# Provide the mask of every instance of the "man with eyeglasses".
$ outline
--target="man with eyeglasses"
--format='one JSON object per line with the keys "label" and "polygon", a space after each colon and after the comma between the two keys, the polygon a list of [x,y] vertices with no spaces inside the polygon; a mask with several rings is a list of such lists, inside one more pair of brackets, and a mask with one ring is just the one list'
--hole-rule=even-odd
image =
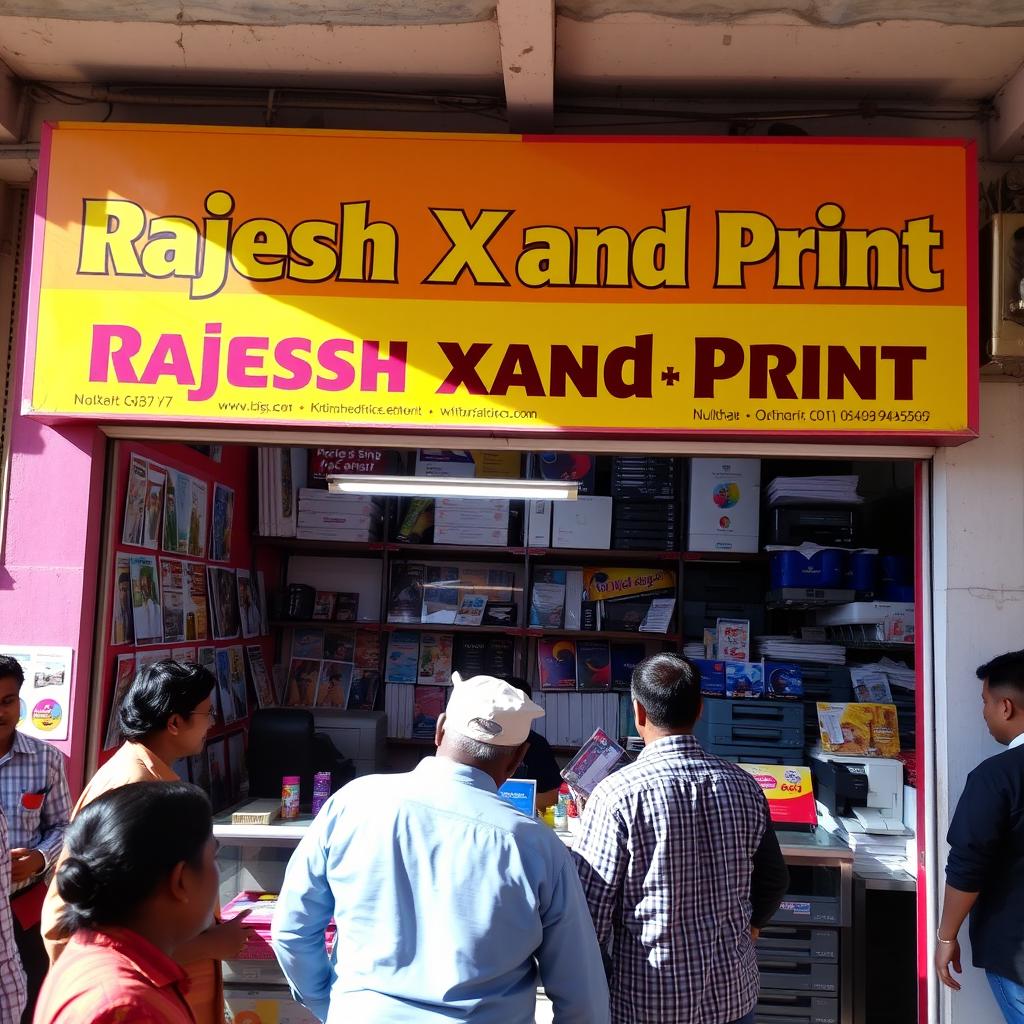
{"label": "man with eyeglasses", "polygon": [[61,752],[52,745],[17,730],[20,719],[32,709],[23,707],[21,692],[25,679],[22,665],[14,657],[0,656],[0,807],[7,819],[10,854],[9,878],[12,918],[15,940],[27,978],[28,1001],[23,1019],[28,1022],[47,967],[38,924],[39,905],[42,894],[42,879],[61,851],[70,809],[70,796]]}
{"label": "man with eyeglasses", "polygon": [[[203,753],[206,736],[215,719],[213,696],[217,680],[203,667],[166,660],[144,667],[135,677],[118,712],[121,733],[126,741],[92,778],[72,811],[72,820],[80,809],[105,792],[139,781],[180,781],[172,766],[178,760]],[[242,915],[227,923],[217,923],[174,954],[189,975],[189,989],[187,999],[198,1024],[223,1024],[224,1012],[221,961],[239,955],[248,937]],[[67,939],[59,923],[63,904],[55,884],[51,883],[43,906],[42,933],[51,962],[57,960]]]}

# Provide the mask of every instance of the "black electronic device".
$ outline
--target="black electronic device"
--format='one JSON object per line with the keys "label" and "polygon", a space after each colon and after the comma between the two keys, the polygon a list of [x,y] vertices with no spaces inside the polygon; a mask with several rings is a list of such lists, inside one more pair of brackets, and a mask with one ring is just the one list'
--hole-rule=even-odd
{"label": "black electronic device", "polygon": [[869,787],[869,779],[864,765],[823,759],[819,757],[811,757],[811,765],[817,799],[822,803],[833,817],[850,817],[853,813],[853,808],[867,806]]}

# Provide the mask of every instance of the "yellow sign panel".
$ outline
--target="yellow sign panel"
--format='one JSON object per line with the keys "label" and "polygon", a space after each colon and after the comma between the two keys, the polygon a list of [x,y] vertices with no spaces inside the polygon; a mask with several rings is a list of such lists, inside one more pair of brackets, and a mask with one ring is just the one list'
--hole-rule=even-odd
{"label": "yellow sign panel", "polygon": [[969,143],[947,141],[592,139],[411,135],[69,124],[49,131],[38,192],[30,300],[29,411],[40,415],[212,422],[593,435],[865,436],[957,441],[976,432],[977,402],[972,153]]}

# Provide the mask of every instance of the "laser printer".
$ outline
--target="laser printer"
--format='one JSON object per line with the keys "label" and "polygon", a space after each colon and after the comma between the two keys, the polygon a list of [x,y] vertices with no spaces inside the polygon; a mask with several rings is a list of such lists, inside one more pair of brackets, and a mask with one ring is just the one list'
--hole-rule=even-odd
{"label": "laser printer", "polygon": [[817,800],[849,834],[906,834],[903,819],[903,779],[904,767],[901,761],[892,758],[847,756],[824,752],[818,747],[809,753]]}

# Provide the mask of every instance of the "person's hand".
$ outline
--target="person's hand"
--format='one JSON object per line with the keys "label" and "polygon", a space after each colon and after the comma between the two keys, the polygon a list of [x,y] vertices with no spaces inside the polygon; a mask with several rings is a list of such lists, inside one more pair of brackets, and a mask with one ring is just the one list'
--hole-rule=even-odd
{"label": "person's hand", "polygon": [[934,966],[939,979],[944,985],[954,991],[959,991],[961,987],[960,983],[950,974],[950,965],[957,974],[962,973],[960,958],[960,946],[958,940],[951,943],[937,942],[934,958]]}
{"label": "person's hand", "polygon": [[229,960],[237,958],[243,950],[248,940],[250,929],[243,923],[251,911],[247,909],[242,911],[230,921],[216,924],[203,933],[204,946],[212,959]]}
{"label": "person's hand", "polygon": [[45,856],[38,850],[23,848],[18,848],[10,850],[11,864],[11,877],[12,883],[17,884],[42,872],[46,866]]}
{"label": "person's hand", "polygon": [[756,942],[759,938],[760,934],[760,929],[752,926],[750,929],[750,935],[752,942]]}

